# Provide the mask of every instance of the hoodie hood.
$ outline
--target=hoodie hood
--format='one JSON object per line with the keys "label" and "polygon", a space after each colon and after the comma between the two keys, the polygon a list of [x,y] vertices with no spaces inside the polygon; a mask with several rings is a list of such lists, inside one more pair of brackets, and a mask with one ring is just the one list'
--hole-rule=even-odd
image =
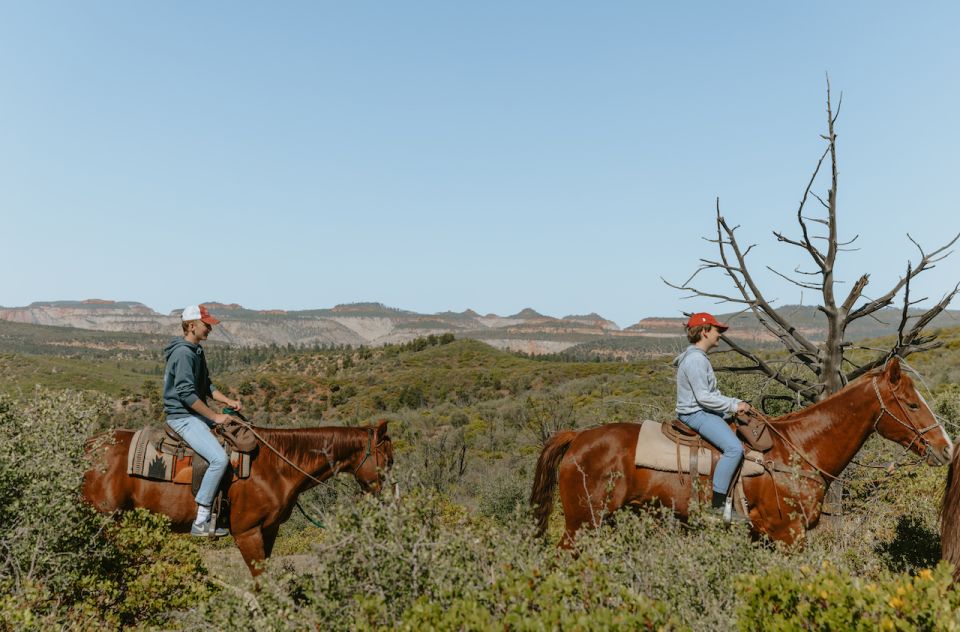
{"label": "hoodie hood", "polygon": [[672,365],[675,367],[679,367],[680,364],[686,356],[692,353],[697,353],[702,354],[705,356],[707,355],[700,349],[694,345],[690,345],[681,353],[673,360]]}
{"label": "hoodie hood", "polygon": [[191,343],[182,337],[174,337],[167,345],[164,349],[164,355],[165,361],[169,361],[172,354],[177,348],[185,346],[195,352],[199,345]]}

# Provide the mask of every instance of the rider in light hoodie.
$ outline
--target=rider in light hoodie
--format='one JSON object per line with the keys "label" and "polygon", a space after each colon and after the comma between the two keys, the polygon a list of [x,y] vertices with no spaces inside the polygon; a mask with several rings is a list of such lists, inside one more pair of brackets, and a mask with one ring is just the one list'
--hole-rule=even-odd
{"label": "rider in light hoodie", "polygon": [[676,411],[679,419],[722,452],[714,472],[713,481],[712,509],[718,513],[722,513],[733,478],[743,454],[742,444],[728,425],[725,418],[753,410],[749,403],[721,394],[718,389],[715,374],[706,353],[719,344],[720,334],[729,327],[717,321],[715,317],[707,313],[698,313],[691,316],[686,325],[687,338],[691,345],[673,361],[677,369],[677,400]]}

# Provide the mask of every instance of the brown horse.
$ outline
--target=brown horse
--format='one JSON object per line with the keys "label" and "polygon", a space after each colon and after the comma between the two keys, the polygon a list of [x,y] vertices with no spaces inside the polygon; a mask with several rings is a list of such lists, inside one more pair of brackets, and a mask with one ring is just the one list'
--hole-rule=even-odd
{"label": "brown horse", "polygon": [[[874,431],[925,458],[930,466],[948,463],[953,453],[950,439],[901,367],[896,357],[883,367],[856,379],[834,395],[804,409],[769,421],[775,446],[763,456],[773,462],[767,473],[742,479],[753,532],[790,544],[818,522],[827,483],[837,478]],[[558,480],[566,527],[561,546],[572,546],[577,531],[585,524],[596,525],[621,507],[656,503],[673,509],[678,518],[687,519],[691,505],[691,486],[685,473],[683,483],[677,473],[661,472],[633,465],[640,424],[616,423],[583,430],[556,433],[545,445],[537,465],[531,497],[541,536],[545,532],[553,504],[554,489]],[[710,479],[701,476],[701,489],[710,490]]]}
{"label": "brown horse", "polygon": [[[251,573],[255,576],[261,572],[260,563],[270,556],[281,524],[288,519],[300,493],[341,472],[350,472],[365,491],[379,494],[386,472],[393,464],[393,449],[385,420],[376,426],[287,429],[253,428],[262,439],[251,465],[249,478],[234,481],[229,487],[230,513],[230,531]],[[99,510],[106,513],[142,507],[169,516],[174,532],[189,532],[197,508],[189,486],[134,477],[127,475],[127,454],[134,430],[114,430],[112,444],[108,439],[94,456],[94,467],[84,474],[83,497]]]}
{"label": "brown horse", "polygon": [[941,522],[941,545],[942,559],[950,562],[954,567],[953,582],[960,582],[960,449],[954,452],[946,480],[940,516]]}

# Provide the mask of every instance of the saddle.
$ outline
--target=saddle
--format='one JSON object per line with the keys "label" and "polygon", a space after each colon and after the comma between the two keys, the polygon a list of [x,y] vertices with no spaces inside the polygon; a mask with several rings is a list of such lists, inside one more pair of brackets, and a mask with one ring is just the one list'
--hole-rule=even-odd
{"label": "saddle", "polygon": [[[735,416],[735,423],[729,423],[731,428],[750,449],[763,453],[769,451],[773,445],[772,438],[764,419],[756,415]],[[665,436],[680,445],[689,446],[700,442],[700,437],[695,431],[678,419],[674,419],[667,423],[662,424],[662,431]]]}
{"label": "saddle", "polygon": [[[690,478],[691,498],[710,490],[709,482],[705,484],[699,479],[711,476],[721,453],[715,447],[677,419],[665,424],[650,420],[644,420],[639,433],[635,456],[635,465],[664,472],[675,472],[683,483],[686,474]],[[748,515],[747,502],[743,491],[742,478],[756,476],[764,473],[765,458],[762,452],[745,447],[743,461],[735,479],[732,491],[736,506],[742,508],[744,515]]]}
{"label": "saddle", "polygon": [[[165,429],[154,427],[147,427],[135,432],[128,453],[127,471],[128,475],[159,481],[172,482],[176,484],[192,484],[192,494],[196,494],[209,464],[203,457],[195,453],[182,439],[178,434],[165,424]],[[235,480],[248,478],[256,446],[252,450],[239,451],[227,440],[226,433],[215,433],[219,442],[226,448],[231,465],[232,477],[223,477],[226,484]]]}

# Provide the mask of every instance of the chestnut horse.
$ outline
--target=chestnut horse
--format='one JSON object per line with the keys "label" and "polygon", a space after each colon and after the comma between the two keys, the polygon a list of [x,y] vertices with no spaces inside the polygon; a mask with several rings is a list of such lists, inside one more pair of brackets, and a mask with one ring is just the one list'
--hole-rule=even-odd
{"label": "chestnut horse", "polygon": [[941,548],[942,558],[954,565],[953,582],[960,582],[960,449],[954,453],[946,479],[940,517],[941,521]]}
{"label": "chestnut horse", "polygon": [[[836,394],[806,408],[769,421],[774,447],[763,456],[772,462],[764,474],[743,478],[743,489],[748,502],[752,533],[790,544],[818,523],[827,483],[839,477],[873,431],[926,459],[929,465],[945,465],[952,456],[953,444],[909,378],[901,369],[899,358],[892,358],[883,369],[876,369],[853,381]],[[691,485],[687,473],[682,482],[678,474],[637,467],[634,459],[640,424],[616,423],[583,430],[559,432],[546,443],[537,464],[531,498],[541,535],[545,532],[553,504],[554,488],[558,481],[565,520],[565,533],[560,546],[571,547],[576,534],[583,524],[597,525],[623,506],[641,506],[653,502],[672,509],[684,521],[688,516],[691,504]],[[710,477],[700,476],[701,489],[711,490]]]}
{"label": "chestnut horse", "polygon": [[[300,493],[341,472],[350,472],[365,491],[379,494],[386,472],[393,464],[393,449],[385,420],[376,426],[279,429],[252,427],[258,436],[259,449],[252,461],[249,477],[231,483],[228,494],[230,505],[230,531],[251,573],[255,576],[261,572],[261,562],[270,556],[281,524],[289,518]],[[94,438],[89,445],[102,445],[93,456],[94,467],[84,474],[83,497],[97,509],[105,513],[142,507],[169,517],[174,532],[188,532],[196,514],[196,505],[189,485],[155,481],[130,476],[126,473],[128,448],[135,431],[119,429],[112,432],[113,441],[99,442]]]}

